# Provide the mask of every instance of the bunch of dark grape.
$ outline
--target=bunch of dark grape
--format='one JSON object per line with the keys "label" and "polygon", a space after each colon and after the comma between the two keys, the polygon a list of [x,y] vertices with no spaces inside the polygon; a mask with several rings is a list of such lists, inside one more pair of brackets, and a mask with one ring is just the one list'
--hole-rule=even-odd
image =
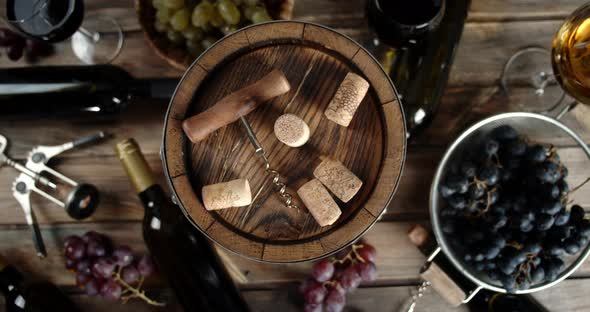
{"label": "bunch of dark grape", "polygon": [[111,241],[108,237],[93,231],[89,231],[82,236],[68,236],[64,241],[65,265],[67,269],[76,273],[76,285],[85,290],[88,296],[100,296],[109,300],[121,300],[125,302],[133,298],[141,298],[151,305],[163,305],[147,297],[142,287],[145,278],[151,275],[154,271],[154,265],[149,255],[144,255],[140,258],[135,257],[130,247],[124,245],[113,248]]}
{"label": "bunch of dark grape", "polygon": [[447,236],[454,253],[460,256],[467,266],[501,284],[507,291],[524,290],[535,284],[554,281],[565,268],[564,255],[575,255],[588,244],[590,237],[590,221],[586,219],[584,209],[576,204],[569,207],[569,195],[585,183],[571,190],[565,179],[568,175],[568,170],[561,162],[557,149],[536,144],[528,144],[527,139],[520,136],[515,129],[509,126],[501,126],[491,131],[479,146],[466,153],[461,163],[452,164],[450,171],[438,190],[448,205],[440,211],[442,230]]}
{"label": "bunch of dark grape", "polygon": [[375,247],[365,242],[360,242],[340,252],[335,256],[318,261],[313,265],[311,277],[304,281],[300,286],[299,290],[303,294],[305,301],[304,312],[337,312],[343,310],[346,302],[346,293],[352,291],[358,287],[362,281],[375,281],[377,274],[375,263],[376,253]]}
{"label": "bunch of dark grape", "polygon": [[0,28],[0,47],[6,48],[6,53],[10,60],[15,61],[19,60],[24,54],[27,61],[31,63],[36,62],[38,58],[51,55],[54,51],[52,45],[44,42],[32,39],[26,38],[6,28]]}

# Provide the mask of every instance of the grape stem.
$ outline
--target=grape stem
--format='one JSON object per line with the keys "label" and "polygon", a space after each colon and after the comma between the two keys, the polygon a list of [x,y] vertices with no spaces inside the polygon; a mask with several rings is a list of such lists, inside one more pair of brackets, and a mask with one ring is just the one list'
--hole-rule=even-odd
{"label": "grape stem", "polygon": [[128,294],[121,297],[124,304],[133,298],[139,298],[143,300],[147,303],[151,305],[158,306],[165,306],[165,304],[151,299],[145,294],[145,290],[142,290],[141,288],[144,281],[144,277],[142,275],[136,288],[132,286],[126,282],[121,278],[121,270],[119,267],[119,271],[113,273],[113,279],[118,283],[125,288],[122,294]]}
{"label": "grape stem", "polygon": [[516,248],[518,250],[520,250],[525,247],[524,246],[515,241],[510,241],[512,242],[508,242],[507,241],[506,246],[510,246]]}
{"label": "grape stem", "polygon": [[486,195],[487,195],[486,207],[477,213],[475,217],[480,217],[488,212],[490,207],[491,207],[491,193],[497,191],[497,189],[495,186],[494,188],[488,191]]}
{"label": "grape stem", "polygon": [[330,280],[323,283],[324,288],[326,286],[330,286],[334,288],[340,287],[340,283],[334,280]]}
{"label": "grape stem", "polygon": [[533,257],[537,255],[531,254],[529,254],[526,261],[520,264],[519,268],[515,273],[513,276],[516,280],[521,280],[521,282],[517,284],[521,285],[524,280],[529,280],[527,281],[532,282],[532,279],[531,279],[529,267],[531,266],[534,268],[536,268],[532,261]]}
{"label": "grape stem", "polygon": [[358,253],[357,250],[362,248],[364,247],[363,243],[358,245],[354,244],[352,247],[351,251],[348,252],[346,256],[341,259],[332,258],[332,263],[344,264],[347,260],[350,260],[351,264],[353,264],[358,261],[362,262],[360,263],[364,263],[367,261],[361,257]]}
{"label": "grape stem", "polygon": [[557,150],[555,146],[551,144],[549,149],[548,150],[546,155],[549,159],[549,160],[553,161],[555,158],[557,154]]}
{"label": "grape stem", "polygon": [[479,180],[476,176],[473,177],[473,181],[467,185],[471,185],[476,184],[476,185],[478,188],[482,188],[487,189],[487,183],[485,181]]}

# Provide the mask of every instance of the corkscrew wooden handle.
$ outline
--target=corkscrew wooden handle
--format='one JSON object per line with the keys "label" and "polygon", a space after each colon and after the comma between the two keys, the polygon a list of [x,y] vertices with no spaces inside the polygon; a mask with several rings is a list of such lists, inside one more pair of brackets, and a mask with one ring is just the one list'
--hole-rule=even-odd
{"label": "corkscrew wooden handle", "polygon": [[206,138],[210,134],[216,130],[233,122],[255,110],[259,105],[277,96],[287,93],[290,89],[290,84],[282,72],[275,69],[261,79],[250,85],[230,94],[205,111],[189,118],[184,121],[182,125],[184,132],[194,144]]}

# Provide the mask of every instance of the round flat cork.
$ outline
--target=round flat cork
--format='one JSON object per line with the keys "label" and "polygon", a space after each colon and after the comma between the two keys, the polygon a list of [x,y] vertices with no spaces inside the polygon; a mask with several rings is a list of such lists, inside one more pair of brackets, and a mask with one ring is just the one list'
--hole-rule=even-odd
{"label": "round flat cork", "polygon": [[275,122],[274,127],[274,133],[278,140],[287,145],[291,147],[299,147],[305,144],[309,140],[310,136],[310,131],[309,127],[304,120],[295,115],[291,114],[284,114],[279,117]]}

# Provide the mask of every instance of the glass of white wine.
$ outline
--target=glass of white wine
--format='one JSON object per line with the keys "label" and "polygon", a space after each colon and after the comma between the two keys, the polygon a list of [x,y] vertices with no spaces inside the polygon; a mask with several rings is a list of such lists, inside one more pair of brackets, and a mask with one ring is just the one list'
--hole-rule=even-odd
{"label": "glass of white wine", "polygon": [[578,103],[590,105],[590,3],[586,3],[574,11],[561,26],[554,37],[551,52],[543,48],[533,47],[527,48],[517,52],[508,60],[501,78],[502,86],[510,100],[518,103],[521,107],[535,105],[534,111],[541,113],[549,113],[561,106],[566,93],[576,100],[567,104],[557,113],[557,119]]}

